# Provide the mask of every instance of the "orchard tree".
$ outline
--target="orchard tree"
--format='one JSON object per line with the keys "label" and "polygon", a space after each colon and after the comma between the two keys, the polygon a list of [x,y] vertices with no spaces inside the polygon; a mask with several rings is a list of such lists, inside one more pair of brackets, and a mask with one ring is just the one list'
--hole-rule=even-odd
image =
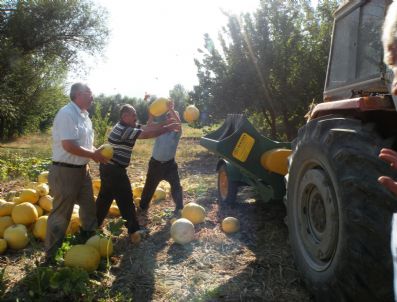
{"label": "orchard tree", "polygon": [[0,1],[0,139],[7,139],[30,130],[44,129],[50,125],[50,121],[57,110],[67,100],[64,96],[63,84],[69,71],[78,69],[83,65],[79,61],[79,54],[85,52],[91,55],[100,55],[108,36],[108,30],[106,26],[107,13],[93,1],[85,0],[71,0],[67,1],[59,0],[37,0],[33,1],[23,0]]}

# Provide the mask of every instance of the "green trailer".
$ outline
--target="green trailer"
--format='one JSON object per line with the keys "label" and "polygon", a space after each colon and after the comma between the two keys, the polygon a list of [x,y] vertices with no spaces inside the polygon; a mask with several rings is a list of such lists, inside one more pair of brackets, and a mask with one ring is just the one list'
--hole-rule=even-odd
{"label": "green trailer", "polygon": [[233,202],[236,197],[238,187],[242,185],[249,185],[255,188],[261,197],[262,200],[267,201],[274,199],[282,199],[285,194],[284,174],[287,172],[287,162],[291,144],[287,142],[279,142],[273,141],[261,135],[253,126],[246,117],[240,114],[229,114],[220,128],[201,138],[200,144],[220,157],[217,165],[218,179],[218,193],[219,199],[223,202]]}

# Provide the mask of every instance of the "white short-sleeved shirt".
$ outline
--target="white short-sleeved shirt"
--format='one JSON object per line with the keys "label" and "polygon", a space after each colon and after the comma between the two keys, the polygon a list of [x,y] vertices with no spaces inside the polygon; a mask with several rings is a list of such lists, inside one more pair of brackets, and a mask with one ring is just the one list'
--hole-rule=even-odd
{"label": "white short-sleeved shirt", "polygon": [[76,144],[87,149],[92,150],[93,146],[94,135],[92,127],[92,123],[86,110],[82,111],[75,103],[71,101],[59,110],[55,117],[52,130],[53,145],[52,146],[53,155],[52,159],[53,161],[67,163],[77,165],[83,165],[89,162],[89,158],[74,155],[66,151],[62,146],[62,140],[72,140],[76,142]]}

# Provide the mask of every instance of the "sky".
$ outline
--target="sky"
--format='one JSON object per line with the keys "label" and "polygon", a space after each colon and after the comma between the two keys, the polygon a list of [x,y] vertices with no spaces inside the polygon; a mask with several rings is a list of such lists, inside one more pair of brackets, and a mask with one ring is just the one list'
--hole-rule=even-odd
{"label": "sky", "polygon": [[221,27],[227,24],[227,17],[222,14],[221,9],[231,13],[252,12],[259,7],[259,0],[166,0],[95,0],[109,11],[109,21],[108,26],[111,31],[108,44],[104,51],[104,58],[86,59],[87,75],[69,75],[69,82],[81,81],[88,84],[95,95],[103,94],[108,95],[120,94],[124,96],[142,98],[146,92],[153,95],[167,97],[171,89],[177,84],[181,84],[187,90],[191,90],[198,82],[196,75],[197,69],[194,63],[194,58],[200,58],[197,48],[203,48],[204,42],[203,34],[208,33],[215,41]]}

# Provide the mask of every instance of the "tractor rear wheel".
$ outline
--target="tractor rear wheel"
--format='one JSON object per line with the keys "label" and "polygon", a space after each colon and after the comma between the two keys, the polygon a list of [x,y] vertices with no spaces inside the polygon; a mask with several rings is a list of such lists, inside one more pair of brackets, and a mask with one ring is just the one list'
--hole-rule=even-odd
{"label": "tractor rear wheel", "polygon": [[397,200],[376,181],[380,175],[391,175],[395,177],[396,173],[385,163],[378,159],[378,153],[382,147],[390,147],[390,143],[383,139],[370,127],[362,124],[360,120],[331,117],[311,121],[302,128],[293,143],[293,152],[287,177],[287,218],[291,248],[297,266],[306,285],[319,301],[393,301],[392,268],[392,260],[390,250],[390,229],[392,213],[396,210]]}

